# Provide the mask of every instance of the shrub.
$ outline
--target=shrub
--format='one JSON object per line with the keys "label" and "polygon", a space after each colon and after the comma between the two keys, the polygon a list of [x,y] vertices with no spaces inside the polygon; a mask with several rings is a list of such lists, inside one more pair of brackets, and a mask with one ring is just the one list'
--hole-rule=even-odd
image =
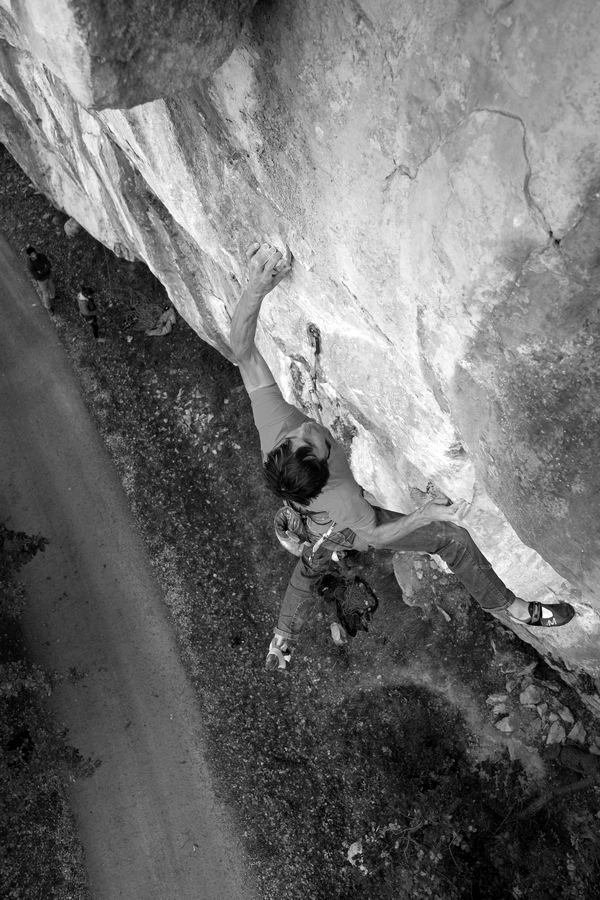
{"label": "shrub", "polygon": [[0,782],[2,795],[0,806],[0,844],[2,848],[2,866],[0,872],[0,894],[8,900],[84,900],[90,896],[83,864],[83,855],[67,798],[66,778],[80,773],[85,764],[78,753],[68,746],[65,733],[60,731],[49,716],[44,704],[51,692],[51,678],[30,660],[22,635],[19,622],[24,602],[24,589],[14,576],[39,552],[43,552],[47,543],[45,537],[12,531],[0,523]]}

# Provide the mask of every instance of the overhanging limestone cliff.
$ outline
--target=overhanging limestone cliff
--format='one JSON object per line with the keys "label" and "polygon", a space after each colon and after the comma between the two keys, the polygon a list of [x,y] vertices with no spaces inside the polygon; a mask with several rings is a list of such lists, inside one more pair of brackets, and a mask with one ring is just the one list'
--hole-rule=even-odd
{"label": "overhanging limestone cliff", "polygon": [[[126,61],[109,102],[85,69],[74,73],[48,39],[42,52],[32,34],[35,0],[2,0],[0,137],[42,190],[112,250],[143,259],[163,282],[178,309],[199,334],[228,356],[229,319],[243,279],[243,248],[256,234],[290,246],[295,260],[293,274],[265,304],[260,345],[289,396],[308,405],[311,352],[305,324],[317,322],[323,337],[321,377],[326,420],[343,431],[359,481],[389,505],[408,510],[430,479],[451,497],[474,499],[469,525],[502,577],[521,595],[536,600],[554,593],[575,599],[578,623],[544,639],[549,650],[574,666],[599,674],[600,556],[598,450],[600,223],[599,7],[595,0],[487,2],[308,0],[232,4],[231,56],[216,41],[211,75],[194,60],[171,65],[167,57],[181,33],[188,6],[174,4],[169,29],[148,29],[138,51],[166,75],[149,87]],[[59,14],[77,7],[77,41],[86,36],[84,4],[46,3]],[[210,19],[187,19],[191,47],[194,27],[209,47]]]}

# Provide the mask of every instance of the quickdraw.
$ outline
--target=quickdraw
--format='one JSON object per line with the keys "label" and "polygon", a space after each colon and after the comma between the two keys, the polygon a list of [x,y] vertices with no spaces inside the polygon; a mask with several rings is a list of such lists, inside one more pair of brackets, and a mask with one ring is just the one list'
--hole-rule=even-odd
{"label": "quickdraw", "polygon": [[309,391],[309,395],[314,408],[319,425],[323,425],[321,412],[323,408],[318,395],[318,370],[319,358],[321,350],[321,334],[317,325],[313,323],[309,323],[307,327],[307,333],[310,344],[314,352],[314,357],[310,373],[311,381],[311,387]]}
{"label": "quickdraw", "polygon": [[329,538],[336,528],[336,523],[332,522],[328,530],[316,541],[311,550],[309,558],[310,563],[312,563],[314,556],[316,552],[328,538]]}

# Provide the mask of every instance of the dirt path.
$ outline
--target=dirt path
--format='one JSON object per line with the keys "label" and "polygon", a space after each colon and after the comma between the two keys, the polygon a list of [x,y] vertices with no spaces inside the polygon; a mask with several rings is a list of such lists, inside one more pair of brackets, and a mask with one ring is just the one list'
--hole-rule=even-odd
{"label": "dirt path", "polygon": [[26,632],[37,661],[46,668],[65,672],[74,668],[84,677],[60,685],[53,696],[53,708],[68,728],[72,745],[101,763],[92,777],[73,783],[71,796],[85,849],[92,890],[96,900],[188,900],[239,900],[253,897],[227,817],[214,796],[202,751],[203,736],[193,693],[185,677],[162,606],[162,598],[117,475],[86,408],[66,354],[60,346],[51,321],[4,238],[0,237],[1,286],[3,323],[0,342],[0,509],[9,526],[46,536],[52,543],[25,571],[29,604],[25,619]]}

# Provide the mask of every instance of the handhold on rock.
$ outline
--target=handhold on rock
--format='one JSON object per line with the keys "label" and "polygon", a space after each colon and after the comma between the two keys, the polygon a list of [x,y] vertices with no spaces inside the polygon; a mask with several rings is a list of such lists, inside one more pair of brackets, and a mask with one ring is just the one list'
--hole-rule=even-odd
{"label": "handhold on rock", "polygon": [[282,258],[275,267],[276,271],[279,271],[285,267],[290,265],[292,257],[291,256],[291,251],[287,245],[279,235],[274,235],[267,238],[267,243],[276,249],[282,254]]}

